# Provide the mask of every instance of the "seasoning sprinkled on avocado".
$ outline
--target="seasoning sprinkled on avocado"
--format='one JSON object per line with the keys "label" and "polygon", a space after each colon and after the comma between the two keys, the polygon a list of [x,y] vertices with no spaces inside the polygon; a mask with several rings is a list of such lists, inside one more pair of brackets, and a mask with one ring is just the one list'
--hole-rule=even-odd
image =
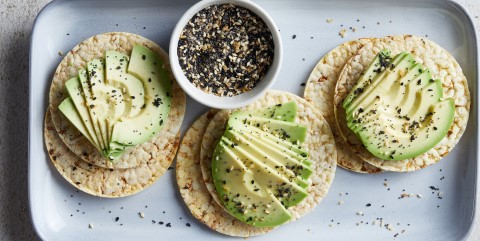
{"label": "seasoning sprinkled on avocado", "polygon": [[357,135],[369,152],[384,160],[402,160],[412,158],[424,153],[433,147],[445,137],[453,121],[455,104],[452,98],[443,99],[443,88],[440,80],[433,80],[429,71],[421,64],[416,62],[410,53],[402,52],[391,59],[390,52],[384,50],[377,55],[365,73],[361,76],[356,85],[346,98],[343,103],[347,118],[347,126]]}
{"label": "seasoning sprinkled on avocado", "polygon": [[308,154],[303,151],[300,145],[304,140],[307,133],[305,126],[295,123],[297,105],[293,102],[288,102],[252,111],[240,111],[232,113],[228,121],[228,125],[215,150],[212,159],[212,174],[216,189],[219,194],[226,209],[236,218],[248,224],[258,227],[273,227],[286,222],[291,219],[291,215],[287,208],[297,205],[307,197],[307,189],[310,184],[309,178],[312,173],[311,164],[307,159]]}

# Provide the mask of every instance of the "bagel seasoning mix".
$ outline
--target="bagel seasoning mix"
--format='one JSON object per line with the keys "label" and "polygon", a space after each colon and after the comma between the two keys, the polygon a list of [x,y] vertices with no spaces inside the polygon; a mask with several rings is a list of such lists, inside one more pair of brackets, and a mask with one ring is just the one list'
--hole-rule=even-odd
{"label": "bagel seasoning mix", "polygon": [[180,65],[185,75],[193,85],[207,93],[219,96],[234,96],[250,90],[265,76],[273,62],[275,48],[273,38],[269,28],[261,18],[248,9],[231,4],[210,5],[193,16],[181,32],[177,52],[179,59]]}

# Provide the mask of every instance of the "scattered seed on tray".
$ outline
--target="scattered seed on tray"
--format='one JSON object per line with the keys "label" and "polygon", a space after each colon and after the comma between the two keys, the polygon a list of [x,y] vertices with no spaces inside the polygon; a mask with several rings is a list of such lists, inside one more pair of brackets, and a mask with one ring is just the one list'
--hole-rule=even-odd
{"label": "scattered seed on tray", "polygon": [[221,4],[208,7],[200,11],[191,18],[181,33],[177,51],[181,68],[189,80],[193,85],[207,93],[211,93],[218,96],[234,96],[250,90],[264,77],[273,62],[274,52],[274,44],[272,34],[263,20],[250,10],[230,4]]}
{"label": "scattered seed on tray", "polygon": [[301,83],[300,86],[304,87],[305,85],[306,87],[306,83]]}
{"label": "scattered seed on tray", "polygon": [[296,39],[297,36],[294,34],[292,37],[292,39]]}
{"label": "scattered seed on tray", "polygon": [[331,18],[329,18],[325,21],[328,23],[332,23],[333,21],[333,19]]}
{"label": "scattered seed on tray", "polygon": [[186,223],[187,228],[188,227],[191,227],[191,224],[190,223]]}
{"label": "scattered seed on tray", "polygon": [[93,224],[90,223],[88,227],[89,229],[93,229],[94,228]]}

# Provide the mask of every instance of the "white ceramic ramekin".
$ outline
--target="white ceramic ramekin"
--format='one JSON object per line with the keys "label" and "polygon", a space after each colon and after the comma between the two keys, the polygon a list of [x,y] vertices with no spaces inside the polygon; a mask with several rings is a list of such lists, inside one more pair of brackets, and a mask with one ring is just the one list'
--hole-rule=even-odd
{"label": "white ceramic ramekin", "polygon": [[[279,72],[283,58],[283,54],[281,38],[277,27],[270,16],[259,6],[254,2],[247,0],[203,0],[194,5],[181,17],[173,31],[170,42],[169,49],[169,57],[173,73],[179,84],[188,95],[197,101],[209,107],[220,109],[230,109],[242,107],[252,102],[262,96],[273,84]],[[179,63],[177,52],[179,37],[182,31],[188,22],[196,13],[209,6],[217,4],[226,4],[228,3],[233,4],[250,10],[261,18],[266,24],[271,31],[274,43],[274,56],[272,64],[264,77],[259,81],[255,87],[248,91],[238,95],[230,97],[220,97],[213,94],[209,94],[194,86],[186,77]]]}

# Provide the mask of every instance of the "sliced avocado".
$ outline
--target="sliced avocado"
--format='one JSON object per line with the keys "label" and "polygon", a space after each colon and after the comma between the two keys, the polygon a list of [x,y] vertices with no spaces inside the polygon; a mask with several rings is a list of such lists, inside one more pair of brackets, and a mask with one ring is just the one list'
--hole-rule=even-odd
{"label": "sliced avocado", "polygon": [[115,51],[106,51],[106,79],[108,84],[116,87],[121,90],[125,100],[126,106],[125,105],[126,110],[121,117],[132,118],[136,116],[141,112],[142,108],[145,103],[145,94],[143,82],[126,71],[129,63],[129,59],[128,55]]}
{"label": "sliced avocado", "polygon": [[95,133],[94,127],[92,121],[90,117],[89,111],[87,108],[85,99],[83,93],[82,95],[82,90],[80,82],[78,77],[75,77],[65,82],[65,86],[68,93],[71,99],[74,104],[76,110],[81,118],[81,119],[93,142],[95,147],[102,153],[102,149],[100,143]]}
{"label": "sliced avocado", "polygon": [[[391,84],[397,81],[407,73],[409,69],[415,65],[415,61],[413,56],[409,55],[404,51],[393,58],[391,62],[387,64],[386,68],[372,79],[371,83],[366,85],[363,89],[362,94],[358,95],[349,103],[344,103],[347,113],[357,108],[360,103],[365,103],[365,98],[373,95],[370,95],[371,92],[384,93],[382,92],[378,92],[377,88],[389,88]],[[382,84],[380,87],[378,86],[381,82]]]}
{"label": "sliced avocado", "polygon": [[279,201],[268,187],[271,184],[265,185],[260,185],[258,181],[270,176],[247,168],[233,152],[226,146],[220,142],[217,146],[214,151],[212,163],[212,174],[215,187],[224,206],[229,213],[241,221],[257,227],[273,227],[288,222],[292,217],[290,213]]}
{"label": "sliced avocado", "polygon": [[83,121],[82,120],[82,119],[78,113],[72,100],[69,96],[59,105],[59,109],[75,127],[79,130],[81,134],[85,136],[90,143],[95,146],[96,145],[85,126]]}
{"label": "sliced avocado", "polygon": [[250,111],[242,111],[246,114],[250,116],[262,117],[265,118],[285,121],[289,122],[293,122],[295,120],[297,113],[297,106],[295,102],[286,102],[288,103],[279,104],[275,105]]}
{"label": "sliced avocado", "polygon": [[411,119],[421,121],[422,117],[426,116],[426,112],[427,114],[429,105],[426,103],[431,103],[435,102],[439,100],[443,97],[442,82],[438,79],[437,79],[427,85],[416,93],[417,99],[417,103],[411,108],[407,114]]}
{"label": "sliced avocado", "polygon": [[123,119],[116,123],[112,130],[111,139],[111,143],[114,149],[118,146],[133,146],[145,142],[151,138],[163,127],[167,120],[170,109],[171,95],[171,87],[172,83],[169,77],[162,60],[153,52],[147,48],[142,46],[135,46],[133,49],[127,71],[130,74],[141,80],[144,87],[145,102],[141,109],[139,114],[132,118]]}
{"label": "sliced avocado", "polygon": [[357,97],[362,99],[355,106],[351,105],[352,109],[347,115],[347,126],[357,135],[364,145],[373,155],[385,160],[402,160],[414,157],[426,152],[438,143],[447,133],[453,121],[455,113],[455,105],[453,99],[442,100],[443,94],[443,88],[440,80],[432,80],[429,70],[418,64],[411,65],[413,57],[408,53],[397,66],[408,67],[408,72],[404,74],[384,74],[382,79],[378,80],[377,85],[368,92],[362,93]]}
{"label": "sliced avocado", "polygon": [[304,142],[307,132],[306,126],[296,123],[260,117],[246,115],[244,112],[233,112],[228,122],[228,126],[232,126],[235,125],[234,122],[240,122],[247,125],[255,126],[265,132],[267,132],[283,139],[286,139],[292,142],[298,142],[296,141]]}
{"label": "sliced avocado", "polygon": [[[226,144],[231,144],[233,143],[247,152],[270,168],[270,170],[275,172],[279,175],[282,175],[290,181],[295,183],[301,187],[304,188],[308,187],[309,183],[305,180],[309,177],[307,176],[304,180],[304,177],[297,174],[301,174],[298,171],[304,167],[297,162],[298,161],[290,162],[287,161],[288,156],[282,155],[281,152],[279,156],[276,152],[264,151],[261,148],[261,146],[257,146],[253,141],[242,134],[233,130],[226,130],[224,135],[223,135],[222,139],[227,139],[231,142]],[[294,165],[298,163],[300,165]]]}
{"label": "sliced avocado", "polygon": [[365,87],[369,85],[379,72],[380,73],[383,69],[387,68],[391,61],[392,60],[390,56],[391,55],[390,51],[382,50],[374,59],[370,65],[367,69],[365,73],[363,73],[350,93],[348,94],[343,103],[345,109],[351,102],[354,99],[363,92]]}
{"label": "sliced avocado", "polygon": [[[405,55],[401,62],[396,63],[395,67],[387,69],[376,77],[381,78],[376,80],[375,86],[369,85],[366,88],[365,94],[360,95],[346,108],[347,116],[347,120],[350,120],[356,114],[360,113],[378,99],[388,98],[387,102],[392,105],[396,105],[401,106],[401,104],[394,102],[403,98],[400,96],[406,96],[405,85],[409,85],[410,81],[418,76],[419,72],[412,71],[418,66],[411,55]],[[399,59],[396,56],[395,59]],[[376,94],[369,94],[374,93]]]}
{"label": "sliced avocado", "polygon": [[[408,83],[406,87],[405,93],[403,98],[400,103],[392,103],[397,105],[401,108],[400,115],[405,115],[413,109],[418,108],[418,98],[421,91],[426,85],[435,81],[431,77],[430,71],[424,70],[419,76]],[[440,85],[440,89],[436,88],[435,91],[444,92]],[[439,102],[439,98],[436,99],[435,102]],[[408,117],[411,118],[411,116]]]}
{"label": "sliced avocado", "polygon": [[[376,126],[376,128],[368,129],[359,132],[360,139],[365,140],[369,143],[366,147],[371,153],[380,158],[386,160],[402,160],[415,157],[426,152],[432,148],[446,136],[453,122],[455,111],[455,104],[453,99],[447,99],[433,104],[430,108],[425,120],[421,122],[411,122],[405,129],[395,128],[395,129],[390,126]],[[374,133],[383,133],[380,135],[371,135],[372,131]],[[387,145],[385,145],[385,140],[389,140]]]}
{"label": "sliced avocado", "polygon": [[287,154],[291,157],[296,159],[300,162],[308,166],[311,166],[311,162],[307,160],[308,154],[301,146],[290,142],[273,135],[269,133],[263,131],[253,126],[245,125],[236,125],[235,128],[245,132],[260,140],[271,147],[276,149]]}
{"label": "sliced avocado", "polygon": [[[117,156],[120,156],[129,145],[112,141],[111,137],[113,130],[115,124],[121,120],[132,118],[137,116],[140,112],[145,103],[144,87],[142,81],[128,73],[127,69],[129,61],[129,57],[122,53],[115,51],[107,51],[105,57],[105,83],[112,88],[115,88],[115,93],[111,89],[110,93],[114,100],[120,100],[122,103],[116,103],[108,109],[108,113],[105,119],[110,139],[108,156],[113,159]],[[94,68],[101,65],[92,65],[92,68]],[[122,108],[117,108],[118,106]]]}
{"label": "sliced avocado", "polygon": [[286,207],[291,207],[301,202],[307,195],[306,190],[294,182],[278,173],[246,150],[224,137],[220,140],[233,152],[246,167],[259,175],[263,175],[261,179],[260,177],[252,182],[253,186],[267,186],[271,191],[281,202]]}
{"label": "sliced avocado", "polygon": [[82,69],[78,71],[78,77],[81,84],[84,96],[86,103],[86,107],[89,112],[90,118],[92,122],[95,134],[99,142],[102,152],[107,152],[108,143],[107,132],[105,124],[102,125],[103,119],[103,113],[99,105],[93,95],[92,96],[91,84],[90,84],[86,69]]}
{"label": "sliced avocado", "polygon": [[282,148],[275,148],[275,146],[279,146],[278,144],[267,141],[264,139],[259,138],[251,134],[247,131],[237,130],[231,130],[238,135],[244,135],[249,142],[251,146],[257,147],[262,150],[266,153],[268,153],[269,160],[276,160],[277,163],[283,166],[290,170],[297,176],[299,176],[305,180],[309,178],[313,172],[309,165],[303,163],[308,159],[295,153],[292,153]]}
{"label": "sliced avocado", "polygon": [[[406,86],[411,82],[409,81],[417,79],[420,74],[424,71],[426,71],[421,64],[415,64],[415,66],[410,69],[406,75],[397,81],[395,81],[386,95],[380,97],[385,97],[389,98],[388,102],[393,104],[394,105],[399,106],[399,103],[405,98],[406,94]],[[398,114],[399,109],[397,108],[396,109]]]}

